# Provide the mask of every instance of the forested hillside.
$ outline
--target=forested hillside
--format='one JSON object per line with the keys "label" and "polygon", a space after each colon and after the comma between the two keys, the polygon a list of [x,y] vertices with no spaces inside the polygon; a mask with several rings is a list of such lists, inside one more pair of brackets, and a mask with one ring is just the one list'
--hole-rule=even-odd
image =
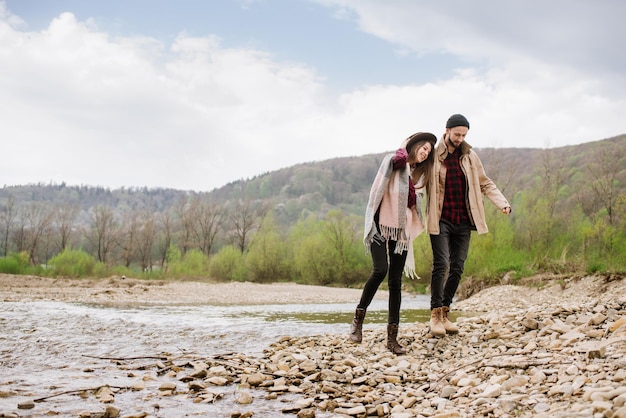
{"label": "forested hillside", "polygon": [[[17,206],[23,207],[34,203],[76,205],[85,213],[98,206],[110,206],[120,215],[130,211],[164,212],[173,209],[183,201],[195,197],[209,200],[217,205],[240,200],[260,201],[287,210],[289,216],[284,220],[287,224],[295,222],[302,212],[323,213],[331,209],[341,209],[358,215],[363,211],[371,183],[384,153],[355,157],[340,158],[296,165],[272,172],[262,174],[250,179],[241,179],[209,192],[201,192],[156,188],[131,188],[111,189],[100,186],[55,184],[43,183],[13,186],[6,185],[0,189],[0,210],[6,211],[8,200],[13,197]],[[530,188],[535,188],[542,178],[560,183],[557,187],[578,188],[589,180],[598,179],[612,172],[615,177],[614,193],[621,194],[626,193],[626,183],[623,159],[626,135],[614,138],[572,146],[550,149],[510,148],[475,148],[484,163],[487,173],[510,199],[516,194]],[[559,177],[552,177],[550,171]]]}
{"label": "forested hillside", "polygon": [[[360,239],[363,213],[372,180],[384,153],[301,164],[237,181],[206,193],[167,189],[125,188],[113,190],[98,186],[55,184],[5,186],[0,189],[0,256],[19,255],[32,266],[46,264],[65,250],[80,250],[107,268],[118,266],[139,271],[171,270],[177,259],[181,264],[188,253],[207,258],[198,261],[212,275],[224,278],[263,280],[296,278],[330,283],[355,280],[340,277],[363,275],[369,262],[362,257]],[[476,149],[483,161],[487,172],[513,204],[513,214],[509,219],[489,211],[490,238],[475,247],[477,251],[502,252],[490,266],[486,258],[481,267],[473,266],[476,273],[533,268],[555,264],[546,260],[572,260],[587,268],[625,268],[619,256],[626,251],[626,134],[618,137],[572,146],[551,149],[493,148]],[[289,242],[290,250],[281,252],[291,258],[280,261],[267,272],[261,265],[269,260],[251,261],[254,240],[261,241],[263,231],[284,244]],[[349,246],[345,261],[332,261],[336,267],[312,264],[298,249],[321,252],[324,247],[323,242]],[[240,254],[230,258],[247,267],[235,274],[233,265],[209,268],[218,253],[233,250]],[[421,238],[416,250],[422,258],[428,258],[427,242]],[[313,245],[311,236],[324,231],[331,235],[318,237],[319,242]],[[522,258],[510,257],[520,250],[527,253]],[[298,261],[306,264],[293,270]],[[325,254],[333,260],[337,254]],[[419,273],[426,276],[428,268]]]}

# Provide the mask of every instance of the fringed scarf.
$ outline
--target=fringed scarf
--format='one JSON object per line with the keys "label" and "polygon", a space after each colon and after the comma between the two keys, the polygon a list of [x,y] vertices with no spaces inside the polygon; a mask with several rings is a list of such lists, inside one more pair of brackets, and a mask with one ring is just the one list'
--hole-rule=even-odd
{"label": "fringed scarf", "polygon": [[[397,242],[394,253],[408,252],[404,268],[404,274],[412,279],[416,277],[412,242],[424,229],[419,212],[421,210],[419,197],[417,205],[411,208],[407,208],[410,176],[410,168],[408,164],[405,168],[401,168],[394,171],[392,159],[395,154],[391,153],[384,157],[371,188],[365,215],[364,242],[367,252],[369,252],[371,244],[381,236],[387,240],[393,240]],[[379,209],[379,232],[374,218]]]}

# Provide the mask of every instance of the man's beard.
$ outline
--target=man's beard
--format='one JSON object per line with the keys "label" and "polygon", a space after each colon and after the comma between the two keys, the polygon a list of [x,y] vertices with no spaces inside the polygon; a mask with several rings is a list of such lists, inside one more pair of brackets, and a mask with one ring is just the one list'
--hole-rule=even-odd
{"label": "man's beard", "polygon": [[455,149],[457,149],[460,145],[461,143],[456,144],[450,139],[450,135],[449,134],[446,138],[446,141],[448,145]]}

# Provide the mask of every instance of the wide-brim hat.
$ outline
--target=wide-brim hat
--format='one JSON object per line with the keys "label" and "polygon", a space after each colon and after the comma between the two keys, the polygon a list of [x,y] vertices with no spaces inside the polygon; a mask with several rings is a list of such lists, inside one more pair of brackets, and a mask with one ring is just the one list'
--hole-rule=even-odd
{"label": "wide-brim hat", "polygon": [[406,143],[405,147],[407,150],[411,149],[414,144],[421,141],[425,141],[430,142],[434,149],[437,139],[435,135],[431,133],[425,132],[419,132],[412,135],[406,139],[405,143]]}

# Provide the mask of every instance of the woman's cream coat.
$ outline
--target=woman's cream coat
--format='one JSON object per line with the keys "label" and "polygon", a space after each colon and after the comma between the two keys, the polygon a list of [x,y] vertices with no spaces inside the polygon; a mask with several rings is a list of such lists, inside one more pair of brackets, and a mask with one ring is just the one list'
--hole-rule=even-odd
{"label": "woman's cream coat", "polygon": [[[479,234],[487,233],[488,229],[485,218],[483,195],[487,197],[497,208],[501,210],[510,205],[493,181],[486,175],[480,159],[469,144],[464,142],[460,145],[461,151],[460,164],[466,178],[467,183],[466,196],[469,215],[476,229]],[[446,167],[444,161],[448,154],[447,148],[442,138],[435,149],[434,163],[427,192],[427,227],[429,234],[439,235],[439,227],[445,191]]]}

